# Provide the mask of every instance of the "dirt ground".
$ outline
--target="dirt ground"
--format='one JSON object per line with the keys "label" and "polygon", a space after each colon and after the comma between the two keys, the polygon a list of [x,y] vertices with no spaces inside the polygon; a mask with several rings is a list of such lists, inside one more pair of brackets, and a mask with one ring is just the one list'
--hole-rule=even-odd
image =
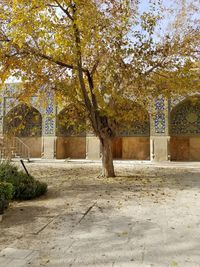
{"label": "dirt ground", "polygon": [[61,163],[27,163],[26,165],[30,173],[40,180],[48,183],[48,193],[36,200],[11,203],[10,208],[6,212],[0,225],[0,251],[6,248],[29,249],[37,253],[25,262],[21,266],[113,266],[142,266],[146,267],[153,266],[158,267],[172,266],[191,267],[200,266],[200,164],[188,165],[159,165],[131,163],[127,164],[116,164],[116,178],[98,178],[102,167],[99,163],[89,163],[63,162]]}

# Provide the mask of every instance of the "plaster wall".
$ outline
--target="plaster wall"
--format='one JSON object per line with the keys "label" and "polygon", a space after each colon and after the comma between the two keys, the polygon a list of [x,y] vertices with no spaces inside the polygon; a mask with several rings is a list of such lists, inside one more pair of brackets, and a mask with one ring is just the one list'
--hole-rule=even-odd
{"label": "plaster wall", "polygon": [[117,137],[113,139],[113,158],[116,159],[123,159],[144,160],[149,160],[150,158],[150,138],[148,137]]}
{"label": "plaster wall", "polygon": [[40,137],[20,137],[21,140],[29,147],[30,151],[30,157],[35,158],[40,158],[42,154],[42,138]]}
{"label": "plaster wall", "polygon": [[122,140],[122,159],[144,160],[149,160],[150,158],[150,138],[148,137],[123,137]]}
{"label": "plaster wall", "polygon": [[190,140],[190,160],[193,161],[200,161],[200,137],[191,137]]}
{"label": "plaster wall", "polygon": [[59,159],[71,158],[74,159],[85,159],[86,157],[86,138],[84,137],[57,137],[56,144],[56,158]]}
{"label": "plaster wall", "polygon": [[86,158],[88,159],[95,160],[99,160],[101,155],[100,148],[100,143],[99,139],[95,136],[87,136],[86,139]]}
{"label": "plaster wall", "polygon": [[113,158],[116,159],[122,159],[122,139],[124,138],[118,137],[117,137],[112,140],[112,144]]}
{"label": "plaster wall", "polygon": [[170,145],[171,159],[173,161],[200,161],[200,137],[171,137]]}
{"label": "plaster wall", "polygon": [[169,161],[170,157],[169,144],[170,137],[168,136],[151,136],[151,161],[161,162],[164,161]]}
{"label": "plaster wall", "polygon": [[54,136],[44,136],[42,139],[42,145],[43,149],[42,158],[49,159],[54,159],[55,157],[55,149],[56,137]]}

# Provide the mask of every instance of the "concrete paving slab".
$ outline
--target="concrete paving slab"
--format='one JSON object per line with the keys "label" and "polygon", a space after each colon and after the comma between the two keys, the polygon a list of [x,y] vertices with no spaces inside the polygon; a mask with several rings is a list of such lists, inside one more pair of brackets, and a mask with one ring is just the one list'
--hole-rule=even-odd
{"label": "concrete paving slab", "polygon": [[[85,162],[84,166],[76,163],[40,164],[29,164],[30,172],[48,182],[50,186],[47,195],[34,201],[15,203],[13,207],[6,212],[5,217],[1,224],[0,233],[0,249],[15,248],[24,250],[39,251],[31,254],[23,259],[25,255],[18,259],[14,258],[16,264],[28,267],[68,267],[109,266],[154,267],[200,267],[200,164],[191,164],[187,167],[182,164],[172,164],[156,165],[145,163],[132,166],[124,163],[116,163],[117,178],[111,179],[96,179],[100,169],[98,164],[90,165]],[[38,233],[35,232],[51,219],[55,219]],[[84,216],[89,207],[96,203],[90,211]],[[6,258],[1,256],[2,262]]]}
{"label": "concrete paving slab", "polygon": [[0,266],[3,267],[7,266],[7,264],[8,264],[13,260],[10,258],[0,257]]}
{"label": "concrete paving slab", "polygon": [[0,252],[0,257],[10,258],[15,259],[24,259],[29,256],[29,255],[33,253],[33,250],[24,249],[10,248],[8,247],[4,249]]}
{"label": "concrete paving slab", "polygon": [[23,259],[13,259],[13,260],[9,262],[9,263],[4,266],[6,267],[24,267],[28,266],[27,263],[27,261]]}

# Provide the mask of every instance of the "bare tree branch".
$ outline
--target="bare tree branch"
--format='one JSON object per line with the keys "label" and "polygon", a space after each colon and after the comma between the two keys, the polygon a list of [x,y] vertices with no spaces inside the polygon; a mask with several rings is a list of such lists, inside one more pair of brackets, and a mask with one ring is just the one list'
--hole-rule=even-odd
{"label": "bare tree branch", "polygon": [[68,9],[64,8],[59,2],[60,1],[56,0],[55,1],[62,11],[67,15],[69,19],[73,21],[74,19],[70,13],[69,13]]}
{"label": "bare tree branch", "polygon": [[47,60],[52,62],[62,67],[64,67],[70,69],[78,69],[78,68],[70,64],[68,64],[62,61],[58,60],[55,59],[51,57],[40,52],[36,51],[33,49],[30,50],[31,54],[33,54]]}
{"label": "bare tree branch", "polygon": [[93,76],[99,64],[100,60],[98,59],[95,63],[90,73],[91,76]]}

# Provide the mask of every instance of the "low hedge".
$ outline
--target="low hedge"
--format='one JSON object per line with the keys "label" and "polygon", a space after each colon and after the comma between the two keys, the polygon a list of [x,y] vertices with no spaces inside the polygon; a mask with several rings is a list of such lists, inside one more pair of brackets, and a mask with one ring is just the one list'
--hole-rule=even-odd
{"label": "low hedge", "polygon": [[34,179],[32,176],[29,176],[22,172],[18,172],[18,176],[12,181],[12,183],[14,187],[13,191],[13,195],[14,199],[26,200],[41,196],[42,195],[47,191],[47,184]]}
{"label": "low hedge", "polygon": [[7,208],[10,200],[12,199],[13,195],[13,187],[11,183],[4,182],[0,182],[0,214],[3,214],[5,208]]}
{"label": "low hedge", "polygon": [[13,195],[13,187],[11,183],[4,182],[0,182],[0,199],[2,199],[11,200]]}
{"label": "low hedge", "polygon": [[21,200],[26,200],[35,198],[40,196],[47,192],[47,184],[43,182],[41,182],[37,180],[32,176],[31,175],[29,176],[25,173],[21,171],[20,172],[16,166],[9,162],[3,162],[1,163],[0,164],[0,182],[4,182],[11,183],[13,187],[13,195],[12,199]]}

